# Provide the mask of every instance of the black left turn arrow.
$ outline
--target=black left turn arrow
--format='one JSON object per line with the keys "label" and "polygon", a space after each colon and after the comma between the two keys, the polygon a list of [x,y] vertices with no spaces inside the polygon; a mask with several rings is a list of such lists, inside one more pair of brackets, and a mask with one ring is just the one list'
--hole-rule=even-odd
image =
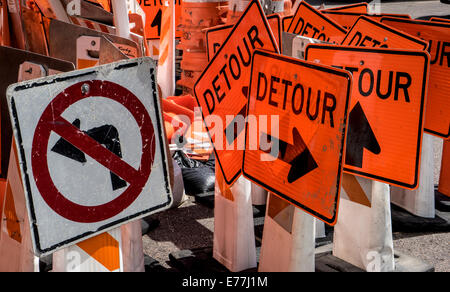
{"label": "black left turn arrow", "polygon": [[[110,125],[106,125],[94,128],[87,131],[82,131],[99,143],[103,145],[110,151],[115,154],[119,157],[122,158],[121,148],[120,143],[118,130],[114,126]],[[81,163],[85,163],[87,161],[84,153],[64,139],[60,138],[56,143],[51,150],[52,151],[68,158],[72,159]],[[127,186],[127,183],[118,176],[112,172],[110,172],[113,191]],[[72,124],[80,130],[80,120],[76,119]]]}

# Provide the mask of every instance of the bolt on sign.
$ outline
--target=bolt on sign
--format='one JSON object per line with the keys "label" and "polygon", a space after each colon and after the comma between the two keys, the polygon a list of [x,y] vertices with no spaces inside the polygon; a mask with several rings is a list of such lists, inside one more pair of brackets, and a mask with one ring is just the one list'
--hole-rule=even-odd
{"label": "bolt on sign", "polygon": [[[214,55],[218,50],[225,40],[231,31],[234,25],[219,25],[221,26],[216,26],[205,30],[206,38],[206,44],[208,60],[211,60]],[[277,42],[279,48],[281,48],[281,17],[277,14],[274,14],[267,16],[268,23]]]}
{"label": "bolt on sign", "polygon": [[36,255],[47,254],[109,230],[128,222],[168,208],[172,201],[168,178],[168,165],[162,115],[155,79],[156,65],[151,58],[140,58],[33,80],[9,86],[7,94],[16,144],[19,150],[19,157],[31,226]]}
{"label": "bolt on sign", "polygon": [[[331,225],[335,225],[342,173],[347,113],[351,87],[351,76],[347,71],[257,50],[253,56],[249,96],[248,115],[259,117],[258,129],[254,131],[256,125],[247,124],[246,133],[246,146],[243,164],[243,172],[244,176],[284,199]],[[270,126],[260,122],[263,116],[270,116]]]}
{"label": "bolt on sign", "polygon": [[216,158],[224,177],[226,183],[230,185],[238,178],[241,173],[245,134],[244,130],[246,121],[248,85],[249,84],[252,54],[255,49],[261,48],[268,51],[279,52],[276,42],[262,8],[258,0],[252,0],[241,17],[235,25],[225,41],[199,78],[193,89],[198,103],[201,108],[204,121],[214,147]]}
{"label": "bolt on sign", "polygon": [[398,48],[416,50],[426,50],[428,43],[420,39],[371,19],[361,15],[357,20],[344,39],[341,44],[345,46],[353,46],[387,48]]}
{"label": "bolt on sign", "polygon": [[[179,27],[181,20],[181,0],[140,0],[138,1],[146,16],[145,23],[145,34],[148,39],[159,39],[161,35],[162,23],[162,17],[164,10],[168,8],[168,3],[166,6],[166,1],[174,1],[175,7],[175,27]],[[176,36],[177,38],[181,37],[181,31],[176,30]]]}
{"label": "bolt on sign", "polygon": [[298,7],[291,22],[287,32],[331,43],[340,44],[347,33],[347,30],[333,20],[311,6],[304,1],[302,1]]}
{"label": "bolt on sign", "polygon": [[424,51],[414,51],[391,49],[335,46],[333,45],[311,44],[306,47],[305,58],[309,61],[313,61],[347,70],[353,74],[353,81],[352,97],[350,101],[344,172],[361,176],[406,188],[413,189],[418,186],[419,176],[419,168],[429,67],[429,54]]}
{"label": "bolt on sign", "polygon": [[425,122],[424,130],[429,133],[445,139],[450,138],[450,101],[449,97],[450,87],[450,23],[443,23],[428,21],[400,19],[384,17],[381,20],[382,23],[388,25],[425,40],[429,43],[428,51],[431,56],[431,62]]}

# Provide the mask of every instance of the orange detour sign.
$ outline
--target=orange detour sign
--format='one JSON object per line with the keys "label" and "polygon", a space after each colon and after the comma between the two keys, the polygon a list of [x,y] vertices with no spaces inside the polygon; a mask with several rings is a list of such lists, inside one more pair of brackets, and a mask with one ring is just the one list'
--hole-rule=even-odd
{"label": "orange detour sign", "polygon": [[359,3],[342,6],[330,8],[322,10],[320,11],[337,11],[344,12],[363,13],[368,13],[368,4],[364,2],[360,3]]}
{"label": "orange detour sign", "polygon": [[450,87],[450,23],[424,21],[392,18],[386,18],[382,17],[382,23],[396,28],[412,35],[416,36],[429,42],[428,52],[431,56],[430,78],[426,110],[426,114],[424,130],[429,133],[446,139],[450,138],[450,101],[449,97]]}
{"label": "orange detour sign", "polygon": [[203,118],[212,141],[218,163],[221,169],[227,184],[232,184],[239,176],[241,172],[244,143],[244,133],[248,88],[250,73],[251,56],[255,49],[260,48],[279,53],[277,45],[261,6],[257,0],[253,0],[248,6],[221,47],[197,81],[194,90],[197,101],[202,110]]}
{"label": "orange detour sign", "polygon": [[[335,224],[338,199],[340,190],[348,104],[350,99],[351,75],[345,71],[263,51],[255,51],[253,58],[249,96],[249,117],[259,118],[258,127],[248,122],[246,133],[246,147],[243,165],[244,176],[284,199],[331,225]],[[270,126],[263,122],[263,117],[270,121]]]}
{"label": "orange detour sign", "polygon": [[212,58],[219,49],[231,31],[234,25],[220,25],[205,30],[207,54],[208,60],[211,60]]}
{"label": "orange detour sign", "polygon": [[410,19],[410,16],[405,14],[378,14],[356,13],[354,12],[340,11],[322,10],[321,12],[328,17],[332,19],[338,23],[342,26],[347,29],[351,28],[356,21],[360,16],[365,16],[373,20],[379,21],[383,16],[395,17],[400,18],[405,18]]}
{"label": "orange detour sign", "polygon": [[[211,60],[214,55],[218,50],[225,40],[231,31],[234,25],[219,25],[221,26],[216,26],[205,30],[206,36],[206,44],[207,50],[208,60]],[[277,42],[279,48],[281,48],[281,17],[277,14],[274,14],[267,16],[268,23]]]}
{"label": "orange detour sign", "polygon": [[333,20],[311,6],[304,1],[302,1],[299,5],[290,25],[287,32],[328,42],[340,44],[347,33],[347,30]]}
{"label": "orange detour sign", "polygon": [[361,15],[346,36],[340,45],[353,46],[369,47],[392,48],[398,48],[418,50],[426,50],[428,43],[420,39],[371,19]]}
{"label": "orange detour sign", "polygon": [[418,185],[419,167],[427,84],[429,69],[429,54],[424,51],[412,51],[374,48],[348,47],[325,45],[311,44],[306,47],[305,58],[309,61],[314,61],[340,68],[344,68],[352,73],[354,82],[349,110],[348,129],[344,171],[353,174],[399,186],[404,188],[415,189]]}

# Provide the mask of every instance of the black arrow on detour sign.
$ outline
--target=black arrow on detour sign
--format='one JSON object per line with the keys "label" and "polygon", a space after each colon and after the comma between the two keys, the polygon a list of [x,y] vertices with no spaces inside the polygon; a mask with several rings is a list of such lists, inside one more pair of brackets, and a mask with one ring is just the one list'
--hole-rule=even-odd
{"label": "black arrow on detour sign", "polygon": [[[245,128],[245,123],[240,123],[238,119],[242,116],[245,119],[247,116],[247,104],[245,104],[230,124],[225,128],[224,133],[228,143],[230,145],[236,140],[239,135]],[[242,93],[247,99],[248,93],[248,87],[242,87]]]}
{"label": "black arrow on detour sign", "polygon": [[349,115],[348,131],[347,135],[346,154],[346,164],[357,167],[362,168],[363,160],[364,148],[375,154],[379,154],[381,152],[381,148],[371,127],[360,103],[358,102],[352,110]]}
{"label": "black arrow on detour sign", "polygon": [[[110,125],[106,125],[94,128],[84,132],[99,143],[103,145],[110,151],[115,154],[119,157],[122,158],[121,148],[120,143],[118,130],[114,126]],[[85,163],[87,161],[84,153],[64,139],[60,138],[56,143],[51,150],[54,152],[81,163]],[[112,172],[110,172],[113,191],[127,186],[127,183],[118,176]],[[80,127],[80,120],[76,119],[72,124],[79,129]]]}
{"label": "black arrow on detour sign", "polygon": [[[289,144],[287,141],[280,140],[265,133],[262,133],[261,139],[265,138],[267,140],[261,140],[273,143],[269,150],[260,149],[276,158],[281,160],[291,165],[288,175],[287,179],[289,183],[293,183],[308,173],[312,171],[318,167],[317,163],[314,159],[306,144],[298,131],[294,126],[293,131],[293,144]],[[279,146],[278,151],[273,151],[272,147],[277,142]]]}

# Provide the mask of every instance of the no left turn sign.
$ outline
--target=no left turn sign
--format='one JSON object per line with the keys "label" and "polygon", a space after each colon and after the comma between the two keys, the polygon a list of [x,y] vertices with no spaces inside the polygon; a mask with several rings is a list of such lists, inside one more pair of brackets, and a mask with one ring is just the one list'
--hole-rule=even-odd
{"label": "no left turn sign", "polygon": [[36,253],[45,254],[135,219],[168,208],[172,200],[169,186],[166,148],[160,106],[155,84],[156,65],[150,58],[141,58],[31,81],[14,85],[8,89],[8,99],[16,140],[18,147]]}

